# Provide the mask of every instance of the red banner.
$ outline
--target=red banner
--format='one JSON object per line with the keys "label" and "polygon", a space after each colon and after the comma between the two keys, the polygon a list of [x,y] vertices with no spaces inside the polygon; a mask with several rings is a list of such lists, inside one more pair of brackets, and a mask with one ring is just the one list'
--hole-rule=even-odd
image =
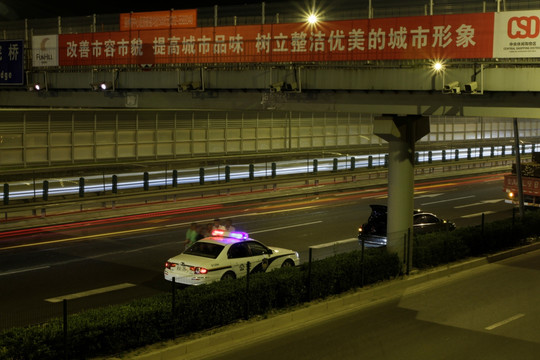
{"label": "red banner", "polygon": [[120,14],[120,30],[122,31],[158,29],[179,28],[195,28],[197,25],[197,10],[195,9],[189,10],[180,10],[162,11],[148,12],[126,13]]}
{"label": "red banner", "polygon": [[59,35],[59,57],[61,66],[179,63],[250,63],[273,62],[311,62],[385,60],[491,58],[493,50],[493,34],[494,14],[490,13],[409,17],[321,22],[315,25],[303,23],[217,27],[186,29],[147,30]]}

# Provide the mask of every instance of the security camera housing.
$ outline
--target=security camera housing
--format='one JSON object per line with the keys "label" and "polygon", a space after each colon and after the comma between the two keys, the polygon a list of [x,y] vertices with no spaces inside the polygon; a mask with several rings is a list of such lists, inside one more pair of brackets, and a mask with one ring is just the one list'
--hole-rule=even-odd
{"label": "security camera housing", "polygon": [[470,82],[472,83],[465,84],[464,87],[464,92],[471,93],[476,93],[478,86],[477,82]]}
{"label": "security camera housing", "polygon": [[454,88],[459,87],[459,82],[457,81],[453,81],[455,82],[452,82],[448,84],[444,85],[444,90],[449,91],[453,90]]}

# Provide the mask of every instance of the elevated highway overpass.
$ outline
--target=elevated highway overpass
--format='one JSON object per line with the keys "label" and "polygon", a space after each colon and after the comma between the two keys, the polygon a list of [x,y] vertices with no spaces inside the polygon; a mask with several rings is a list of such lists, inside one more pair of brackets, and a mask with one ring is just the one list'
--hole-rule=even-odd
{"label": "elevated highway overpass", "polygon": [[[239,7],[200,8],[193,28],[142,29],[131,25],[126,29],[119,20],[119,14],[93,15],[82,17],[18,21],[0,23],[5,39],[23,39],[24,52],[22,84],[0,79],[0,106],[5,108],[170,109],[257,111],[263,110],[333,112],[383,113],[436,116],[483,116],[540,118],[536,105],[540,83],[535,28],[540,8],[533,0],[507,1],[412,1],[403,6],[400,2],[371,0],[366,4],[340,0],[331,7],[307,9],[287,3],[257,4]],[[308,12],[318,13],[320,23],[306,25],[305,18]],[[434,61],[444,61],[444,70],[437,72],[433,71]],[[100,83],[108,83],[107,91],[96,91]],[[26,91],[36,84],[41,84],[41,91]],[[466,86],[472,83],[476,90],[465,93]],[[140,47],[135,49],[134,40],[138,40]]]}

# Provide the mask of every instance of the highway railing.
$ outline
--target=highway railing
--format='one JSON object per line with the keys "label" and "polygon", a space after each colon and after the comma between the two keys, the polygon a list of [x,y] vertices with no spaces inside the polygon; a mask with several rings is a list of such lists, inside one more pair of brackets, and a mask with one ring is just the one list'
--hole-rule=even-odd
{"label": "highway railing", "polygon": [[[229,181],[217,181],[163,186],[159,188],[142,187],[116,192],[99,190],[45,200],[43,198],[32,201],[13,201],[0,207],[2,229],[19,228],[28,225],[29,220],[47,218],[49,222],[54,221],[65,222],[68,215],[72,221],[103,218],[133,214],[149,213],[172,209],[195,207],[217,204],[235,203],[251,200],[281,197],[307,196],[326,192],[343,191],[349,189],[382,185],[387,185],[388,169],[384,166],[320,172],[313,172],[300,175],[289,175],[254,177],[246,179],[233,179]],[[510,170],[514,158],[510,155],[490,158],[470,160],[439,161],[415,166],[415,179],[451,176],[467,173],[490,172]]]}

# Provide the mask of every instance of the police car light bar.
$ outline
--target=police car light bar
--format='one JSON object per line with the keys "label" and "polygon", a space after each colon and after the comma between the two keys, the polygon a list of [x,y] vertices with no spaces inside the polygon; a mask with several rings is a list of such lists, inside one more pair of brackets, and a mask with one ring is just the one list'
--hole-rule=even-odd
{"label": "police car light bar", "polygon": [[231,232],[224,230],[218,229],[216,229],[212,231],[212,236],[227,237],[243,240],[248,239],[248,234],[244,232]]}

